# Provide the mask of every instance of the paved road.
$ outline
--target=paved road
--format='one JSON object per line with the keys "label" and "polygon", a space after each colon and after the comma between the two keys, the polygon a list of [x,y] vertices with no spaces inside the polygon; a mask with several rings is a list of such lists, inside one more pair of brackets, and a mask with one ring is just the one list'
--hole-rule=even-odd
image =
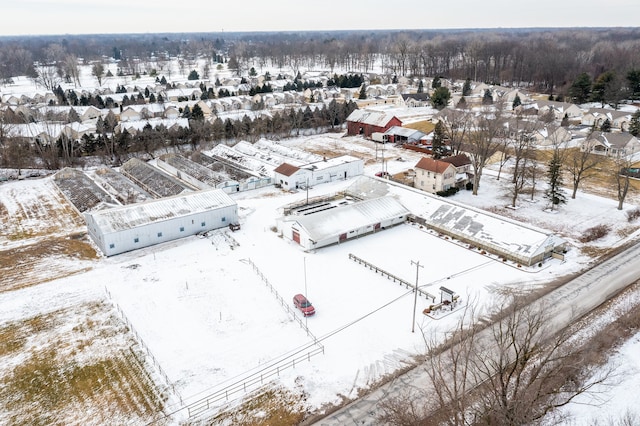
{"label": "paved road", "polygon": [[[534,303],[540,303],[545,305],[545,309],[554,320],[550,326],[551,332],[559,331],[572,323],[575,319],[583,316],[629,285],[640,280],[640,244],[637,244],[593,268],[564,285],[544,296]],[[419,366],[408,372],[353,403],[318,421],[314,424],[319,426],[342,425],[353,425],[370,426],[377,425],[376,419],[381,413],[378,401],[383,400],[389,396],[399,396],[411,389],[424,389],[429,387],[429,379],[423,368]]]}

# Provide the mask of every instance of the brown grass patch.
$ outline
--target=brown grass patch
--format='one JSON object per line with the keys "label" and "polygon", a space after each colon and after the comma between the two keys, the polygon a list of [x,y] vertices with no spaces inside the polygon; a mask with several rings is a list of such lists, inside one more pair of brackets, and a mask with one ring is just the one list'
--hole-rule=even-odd
{"label": "brown grass patch", "polygon": [[580,248],[580,250],[582,254],[593,258],[598,258],[606,255],[612,250],[611,248],[603,247],[588,246],[584,246]]}
{"label": "brown grass patch", "polygon": [[206,423],[213,424],[227,423],[236,426],[289,426],[301,424],[306,414],[304,406],[306,399],[306,394],[301,391],[293,392],[289,390],[280,388],[266,390],[257,395],[252,395],[238,408],[220,413]]}
{"label": "brown grass patch", "polygon": [[121,424],[133,421],[143,424],[160,417],[164,404],[164,398],[155,386],[139,357],[129,348],[136,343],[128,336],[120,337],[128,331],[107,305],[97,303],[57,311],[0,327],[0,335],[3,343],[0,352],[0,386],[0,411],[6,414],[5,420],[12,424],[46,425],[53,424]]}
{"label": "brown grass patch", "polygon": [[0,278],[0,292],[8,291],[68,276],[88,269],[87,265],[76,263],[67,262],[68,260],[81,261],[89,261],[99,258],[94,246],[88,240],[86,234],[79,238],[76,234],[73,238],[58,237],[50,238],[8,250],[0,251]]}

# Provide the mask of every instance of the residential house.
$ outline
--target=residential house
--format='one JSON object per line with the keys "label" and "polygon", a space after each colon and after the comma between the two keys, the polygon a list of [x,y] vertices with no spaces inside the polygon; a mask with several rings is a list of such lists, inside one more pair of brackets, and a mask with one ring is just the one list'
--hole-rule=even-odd
{"label": "residential house", "polygon": [[131,106],[126,106],[120,114],[120,121],[127,122],[135,121],[139,121],[142,117],[142,114]]}
{"label": "residential house", "polygon": [[538,116],[542,116],[551,112],[557,121],[562,121],[565,116],[571,121],[581,121],[583,117],[584,113],[578,106],[572,103],[560,102],[555,101],[537,100],[524,107],[528,109],[532,108],[537,111]]}
{"label": "residential house", "polygon": [[601,128],[601,127],[605,121],[609,120],[612,128],[627,132],[629,123],[631,119],[631,115],[629,112],[598,108],[590,108],[584,115],[582,119],[582,125],[591,126],[597,128]]}
{"label": "residential house", "polygon": [[631,155],[640,151],[640,141],[634,136],[626,132],[619,132],[613,133],[594,131],[589,137],[585,139],[581,146],[582,151],[587,150],[595,154],[617,157],[622,157]]}
{"label": "residential house", "polygon": [[571,132],[564,127],[554,124],[549,124],[539,123],[535,129],[531,136],[536,146],[555,146],[569,141],[573,138]]}
{"label": "residential house", "polygon": [[469,157],[465,154],[460,154],[448,157],[442,158],[441,157],[440,161],[451,164],[455,167],[455,186],[460,189],[463,189],[470,180],[470,178],[473,174],[472,162]]}
{"label": "residential house", "polygon": [[423,107],[427,107],[431,106],[430,98],[428,93],[416,93],[412,94],[403,94],[401,95],[406,107],[408,108]]}
{"label": "residential house", "polygon": [[415,166],[416,175],[414,184],[415,188],[431,193],[436,193],[441,191],[445,191],[456,186],[456,167],[451,163],[440,160],[424,157]]}

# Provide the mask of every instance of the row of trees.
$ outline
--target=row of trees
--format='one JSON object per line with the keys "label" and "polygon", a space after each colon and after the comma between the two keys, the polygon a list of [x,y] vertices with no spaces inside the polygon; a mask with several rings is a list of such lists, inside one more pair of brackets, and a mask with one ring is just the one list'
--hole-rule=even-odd
{"label": "row of trees", "polygon": [[593,80],[611,70],[624,77],[638,65],[634,61],[640,54],[640,28],[616,29],[439,30],[276,33],[220,33],[201,34],[186,41],[180,35],[160,34],[131,37],[121,35],[67,36],[61,37],[47,36],[0,39],[0,79],[18,75],[35,75],[34,63],[53,67],[53,75],[72,82],[77,79],[77,58],[100,61],[108,55],[118,60],[121,69],[134,74],[142,69],[160,68],[158,71],[170,72],[169,58],[179,58],[184,75],[194,69],[198,59],[208,58],[208,68],[219,63],[221,57],[229,57],[229,67],[247,71],[252,67],[261,73],[264,68],[292,69],[296,73],[301,69],[338,69],[350,72],[370,72],[380,69],[387,75],[412,76],[443,76],[454,79],[466,79],[509,85],[530,85],[549,94],[566,94],[580,73],[585,73]]}
{"label": "row of trees", "polygon": [[190,111],[189,128],[168,129],[162,126],[153,128],[149,125],[134,135],[126,131],[114,133],[117,122],[113,115],[98,120],[96,134],[84,135],[81,141],[62,136],[53,143],[37,140],[33,143],[21,138],[9,138],[11,124],[5,120],[4,114],[0,114],[0,167],[20,169],[25,168],[45,168],[53,170],[81,162],[83,156],[101,155],[109,164],[119,164],[132,156],[140,155],[153,158],[158,151],[189,147],[193,150],[200,148],[202,144],[212,144],[242,140],[255,141],[262,137],[277,138],[295,136],[304,130],[323,131],[330,131],[343,125],[347,117],[356,107],[355,102],[339,103],[334,100],[320,108],[291,109],[251,119],[246,115],[239,120],[217,118],[212,122],[205,121],[201,113]]}
{"label": "row of trees", "polygon": [[625,76],[614,70],[608,70],[602,73],[593,81],[591,76],[587,73],[583,72],[576,77],[569,89],[568,94],[574,102],[581,104],[589,101],[600,102],[603,106],[608,103],[616,108],[621,101],[625,99],[640,99],[640,69],[630,69]]}
{"label": "row of trees", "polygon": [[601,167],[608,171],[603,174],[611,180],[618,203],[618,209],[622,210],[630,185],[630,176],[623,171],[634,165],[632,155],[619,155],[612,158],[592,153],[594,140],[589,134],[582,148],[571,147],[561,140],[558,131],[550,136],[551,150],[537,151],[533,134],[543,123],[520,116],[508,120],[501,103],[486,108],[479,116],[466,109],[444,109],[443,118],[437,125],[434,132],[433,149],[435,158],[446,155],[445,144],[449,146],[454,154],[465,152],[470,156],[473,173],[473,195],[478,194],[484,169],[488,161],[498,155],[500,159],[497,179],[500,179],[503,166],[511,164],[511,183],[508,195],[512,206],[516,207],[520,196],[527,193],[533,198],[541,181],[547,184],[544,191],[544,197],[548,200],[551,210],[567,202],[564,181],[570,178],[571,198],[575,199],[577,191],[585,181],[595,178]]}

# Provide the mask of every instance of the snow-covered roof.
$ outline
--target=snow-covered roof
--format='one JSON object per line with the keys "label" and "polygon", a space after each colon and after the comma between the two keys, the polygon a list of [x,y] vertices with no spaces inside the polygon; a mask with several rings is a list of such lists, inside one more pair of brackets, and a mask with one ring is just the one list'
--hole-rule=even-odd
{"label": "snow-covered roof", "polygon": [[164,119],[156,118],[158,119],[141,120],[137,121],[125,122],[120,122],[119,125],[121,130],[125,129],[128,131],[134,130],[137,131],[142,131],[148,123],[153,129],[160,125],[162,125],[169,129],[175,126],[177,126],[185,128],[189,128],[189,122],[187,118]]}
{"label": "snow-covered roof", "polygon": [[378,111],[365,110],[361,109],[357,109],[352,112],[346,120],[352,122],[357,122],[382,127],[386,126],[394,117],[395,115],[390,113]]}
{"label": "snow-covered roof", "polygon": [[346,191],[361,198],[376,197],[383,195],[394,195],[416,216],[425,219],[426,223],[448,231],[470,241],[475,241],[490,245],[518,257],[530,259],[547,250],[549,246],[556,247],[564,243],[563,239],[547,231],[519,222],[481,210],[458,204],[452,201],[420,191],[370,177],[360,176]]}
{"label": "snow-covered roof", "polygon": [[405,216],[410,213],[399,201],[392,197],[382,197],[380,198],[366,200],[356,203],[338,207],[309,215],[290,217],[289,220],[294,220],[302,227],[306,230],[310,238],[315,241],[321,241],[336,235],[396,217]]}
{"label": "snow-covered roof", "polygon": [[341,156],[329,159],[325,159],[304,165],[299,167],[301,168],[315,170],[322,170],[334,167],[342,164],[363,161],[363,160],[354,156],[346,155]]}
{"label": "snow-covered roof", "polygon": [[415,129],[407,128],[399,126],[393,126],[383,133],[385,134],[405,137],[409,138],[417,134],[418,139],[425,135],[425,133]]}
{"label": "snow-covered roof", "polygon": [[178,217],[183,217],[220,208],[232,206],[237,204],[223,190],[217,189],[208,190],[178,195],[131,205],[124,206],[84,214],[92,218],[103,234],[107,234],[151,224]]}

